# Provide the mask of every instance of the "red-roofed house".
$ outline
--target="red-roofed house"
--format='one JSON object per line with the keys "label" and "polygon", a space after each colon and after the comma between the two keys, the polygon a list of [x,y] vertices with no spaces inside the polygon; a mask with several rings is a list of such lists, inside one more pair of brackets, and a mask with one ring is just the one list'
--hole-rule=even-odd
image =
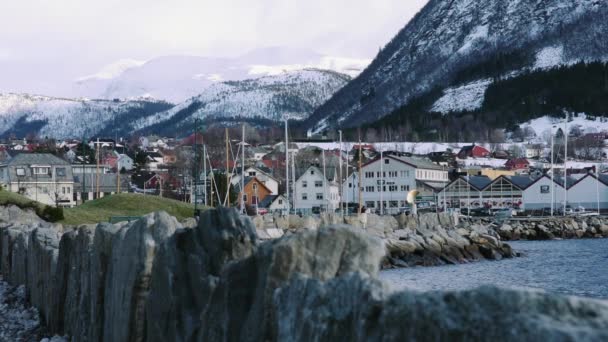
{"label": "red-roofed house", "polygon": [[516,158],[508,160],[505,164],[505,167],[510,170],[523,170],[528,169],[529,165],[530,165],[529,161],[525,158]]}
{"label": "red-roofed house", "polygon": [[466,146],[462,147],[458,154],[458,158],[462,159],[471,158],[469,157],[476,158],[486,158],[490,155],[490,151],[481,146],[478,146],[474,144],[470,146]]}

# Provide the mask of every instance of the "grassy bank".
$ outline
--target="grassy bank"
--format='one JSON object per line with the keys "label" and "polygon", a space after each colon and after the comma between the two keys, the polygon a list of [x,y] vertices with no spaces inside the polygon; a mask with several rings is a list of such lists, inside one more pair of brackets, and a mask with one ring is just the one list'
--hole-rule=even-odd
{"label": "grassy bank", "polygon": [[109,196],[96,200],[85,202],[84,204],[74,208],[65,209],[64,212],[65,219],[60,223],[69,224],[80,224],[106,222],[113,216],[139,216],[158,211],[165,211],[180,220],[193,216],[194,210],[193,205],[169,199],[161,198],[157,196],[146,196],[138,194],[119,194]]}
{"label": "grassy bank", "polygon": [[43,204],[33,201],[19,194],[3,190],[0,193],[0,206],[15,205],[21,208],[25,209],[29,208],[34,209],[43,208],[44,206]]}

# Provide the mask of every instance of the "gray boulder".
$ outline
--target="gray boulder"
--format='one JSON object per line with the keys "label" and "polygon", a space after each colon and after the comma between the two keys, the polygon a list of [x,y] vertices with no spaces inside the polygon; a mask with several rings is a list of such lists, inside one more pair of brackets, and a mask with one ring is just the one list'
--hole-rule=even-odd
{"label": "gray boulder", "polygon": [[42,317],[46,324],[50,325],[50,320],[54,313],[54,275],[56,271],[57,261],[59,250],[60,235],[58,231],[52,228],[35,228],[29,235],[29,239],[27,251],[27,287],[30,303],[37,307]]}
{"label": "gray boulder", "polygon": [[150,280],[153,263],[159,245],[181,227],[178,221],[164,212],[158,212],[146,216],[124,227],[113,236],[111,256],[106,278],[106,287],[104,297],[104,316],[103,341],[141,341],[145,335],[145,304],[150,288]]}
{"label": "gray boulder", "polygon": [[[211,306],[210,302],[219,284],[222,270],[228,263],[246,258],[252,255],[256,249],[255,227],[250,219],[239,215],[235,209],[217,208],[219,209],[205,211],[201,217],[198,228],[179,230],[161,246],[154,264],[151,282],[152,288],[147,306],[147,319],[148,323],[147,336],[149,341],[191,341],[201,332],[203,310]],[[245,288],[252,286],[254,279],[244,279],[238,286]]]}

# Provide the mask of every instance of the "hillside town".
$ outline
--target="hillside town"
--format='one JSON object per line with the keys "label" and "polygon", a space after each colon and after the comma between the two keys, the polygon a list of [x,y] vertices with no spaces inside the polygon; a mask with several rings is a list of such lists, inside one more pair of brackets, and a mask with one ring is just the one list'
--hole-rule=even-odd
{"label": "hillside town", "polygon": [[270,213],[307,215],[325,212],[395,214],[411,212],[412,207],[406,200],[410,192],[416,190],[416,204],[421,210],[442,212],[455,210],[473,215],[509,209],[515,214],[546,215],[608,210],[608,171],[605,167],[607,132],[587,132],[572,128],[566,140],[561,129],[556,130],[547,143],[538,140],[525,142],[489,143],[340,142],[321,137],[315,140],[293,139],[286,148],[284,140],[269,142],[256,138],[254,143],[247,143],[243,126],[243,137],[230,138],[227,128],[223,140],[217,137],[206,143],[205,134],[198,132],[179,138],[144,136],[128,139],[97,138],[84,140],[20,139],[5,139],[0,146],[0,178],[3,189],[23,195],[38,202],[58,207],[71,207],[112,194],[128,192],[174,199],[204,207],[221,205],[238,207],[252,216]]}

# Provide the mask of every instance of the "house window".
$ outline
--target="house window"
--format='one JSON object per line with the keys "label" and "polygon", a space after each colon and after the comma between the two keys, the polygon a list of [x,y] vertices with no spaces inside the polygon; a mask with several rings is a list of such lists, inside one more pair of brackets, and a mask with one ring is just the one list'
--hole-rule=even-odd
{"label": "house window", "polygon": [[390,185],[389,188],[389,192],[396,192],[398,188],[397,187],[396,185]]}
{"label": "house window", "polygon": [[307,193],[302,193],[302,200],[308,200],[308,196]]}
{"label": "house window", "polygon": [[16,171],[17,176],[25,176],[25,169],[23,168],[17,168]]}
{"label": "house window", "polygon": [[542,194],[546,194],[550,193],[550,187],[547,185],[542,185],[540,188],[540,193]]}
{"label": "house window", "polygon": [[247,202],[247,194],[243,194],[243,201],[246,202]]}
{"label": "house window", "polygon": [[48,175],[49,173],[49,168],[47,167],[34,167],[33,170],[35,175]]}
{"label": "house window", "polygon": [[279,199],[278,202],[279,205],[282,205],[283,204],[283,200],[281,199]]}
{"label": "house window", "polygon": [[323,200],[323,194],[321,193],[317,193],[316,195],[316,199],[319,200]]}
{"label": "house window", "polygon": [[389,171],[389,177],[394,178],[396,178],[398,173],[396,172],[398,171]]}
{"label": "house window", "polygon": [[366,207],[369,208],[375,208],[375,202],[373,201],[366,201],[365,204]]}
{"label": "house window", "polygon": [[315,187],[320,188],[318,187],[323,187],[323,181],[315,181]]}
{"label": "house window", "polygon": [[64,168],[56,168],[56,175],[60,177],[65,177],[66,173],[66,169]]}
{"label": "house window", "polygon": [[397,201],[389,201],[389,207],[392,208],[398,208],[399,202]]}
{"label": "house window", "polygon": [[366,192],[374,192],[374,186],[366,186],[365,189]]}
{"label": "house window", "polygon": [[258,190],[258,188],[257,184],[253,184],[253,190],[256,191]]}
{"label": "house window", "polygon": [[310,175],[314,175],[314,170],[311,170],[310,173]]}
{"label": "house window", "polygon": [[403,191],[409,191],[409,185],[401,185],[400,190]]}
{"label": "house window", "polygon": [[389,164],[390,160],[388,159],[384,159],[384,163],[387,164]]}
{"label": "house window", "polygon": [[247,174],[249,174],[249,176],[256,176],[256,172],[255,171],[251,171]]}
{"label": "house window", "polygon": [[302,181],[302,186],[303,188],[307,188],[307,181]]}

